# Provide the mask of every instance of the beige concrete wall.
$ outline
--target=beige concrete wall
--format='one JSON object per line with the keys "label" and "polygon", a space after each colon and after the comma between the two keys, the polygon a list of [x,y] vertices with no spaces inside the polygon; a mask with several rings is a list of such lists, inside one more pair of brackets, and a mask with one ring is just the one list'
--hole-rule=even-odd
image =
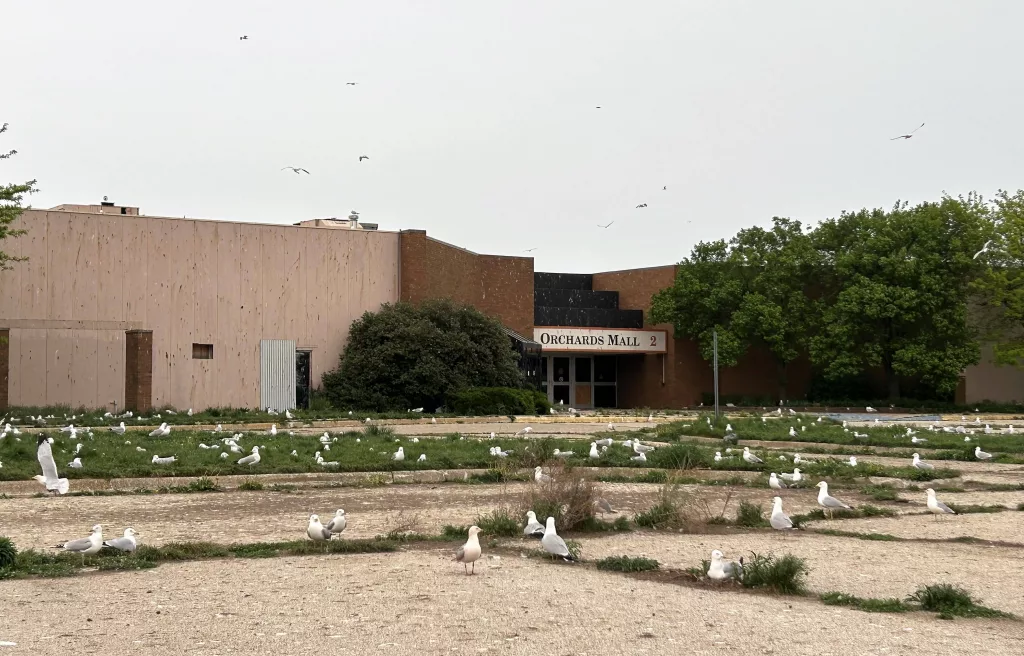
{"label": "beige concrete wall", "polygon": [[1024,402],[1024,370],[1011,366],[997,366],[993,363],[991,346],[984,346],[982,350],[981,362],[977,365],[968,367],[964,373],[966,387],[965,394],[965,399],[968,404],[978,403],[986,400],[1005,403],[1018,402]]}
{"label": "beige concrete wall", "polygon": [[[153,404],[198,409],[213,406],[256,407],[259,403],[259,343],[261,339],[292,339],[299,348],[311,348],[314,387],[324,372],[335,367],[352,321],[365,312],[398,299],[398,233],[359,231],[148,217],[116,216],[35,210],[25,212],[14,226],[26,229],[28,234],[4,243],[6,251],[29,259],[0,274],[0,326],[11,326],[10,401],[12,405],[68,404],[95,407],[124,402],[124,330],[135,328],[154,330]],[[213,343],[214,360],[192,360],[192,343]]]}

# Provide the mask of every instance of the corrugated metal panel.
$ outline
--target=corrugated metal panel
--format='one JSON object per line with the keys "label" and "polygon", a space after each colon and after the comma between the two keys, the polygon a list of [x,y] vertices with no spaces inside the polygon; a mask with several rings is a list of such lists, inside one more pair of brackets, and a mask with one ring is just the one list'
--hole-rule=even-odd
{"label": "corrugated metal panel", "polygon": [[291,340],[261,340],[260,345],[261,375],[260,380],[262,409],[270,408],[277,411],[295,408],[296,396],[296,342]]}

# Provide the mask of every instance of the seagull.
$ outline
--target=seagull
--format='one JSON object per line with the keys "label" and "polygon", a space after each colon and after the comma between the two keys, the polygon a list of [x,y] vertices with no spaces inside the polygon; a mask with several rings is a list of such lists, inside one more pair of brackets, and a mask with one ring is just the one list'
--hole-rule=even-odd
{"label": "seagull", "polygon": [[331,532],[332,535],[339,535],[345,528],[347,524],[346,512],[342,509],[338,509],[334,517],[333,516],[326,526],[327,530]]}
{"label": "seagull", "polygon": [[979,460],[988,460],[993,458],[993,454],[985,452],[981,450],[980,446],[975,446],[975,457]]}
{"label": "seagull", "polygon": [[556,457],[563,458],[567,458],[572,457],[575,455],[573,451],[560,451],[557,447],[552,454]]}
{"label": "seagull", "polygon": [[764,462],[761,459],[749,452],[749,447],[744,447],[742,457],[744,461],[753,464],[760,464]]}
{"label": "seagull", "polygon": [[357,82],[346,82],[346,85],[350,85],[354,86],[358,84]]}
{"label": "seagull", "polygon": [[417,460],[419,462],[424,462],[427,460],[425,452],[424,454],[420,454],[420,455]]}
{"label": "seagull", "polygon": [[247,465],[252,466],[258,464],[261,459],[258,446],[252,446],[251,454],[242,458],[237,461],[237,465]]}
{"label": "seagull", "polygon": [[912,466],[917,469],[924,470],[933,470],[934,466],[921,460],[918,452],[913,454]]}
{"label": "seagull", "polygon": [[122,435],[126,432],[126,428],[123,420],[118,426],[110,427],[110,430],[118,435]]}
{"label": "seagull", "polygon": [[789,432],[790,433],[788,433],[790,437],[797,437],[797,435],[796,431],[794,427],[790,427]]}
{"label": "seagull", "polygon": [[647,206],[646,202],[641,204],[637,205],[636,208],[646,208]]}
{"label": "seagull", "polygon": [[641,444],[639,440],[635,440],[632,444],[632,447],[635,453],[648,453],[654,451],[655,447],[645,445]]}
{"label": "seagull", "polygon": [[591,442],[590,446],[589,457],[591,459],[600,459],[600,453],[597,447],[596,442]]}
{"label": "seagull", "polygon": [[828,494],[828,486],[826,481],[820,481],[817,485],[819,489],[817,500],[819,505],[823,507],[831,519],[832,511],[836,509],[849,509],[849,506]]}
{"label": "seagull", "polygon": [[534,248],[526,249],[523,252],[527,253],[536,251],[538,248],[536,247],[532,247]]}
{"label": "seagull", "polygon": [[92,527],[90,537],[73,540],[56,545],[55,548],[62,549],[69,552],[81,554],[83,558],[83,563],[86,555],[92,555],[100,551],[103,545],[102,532],[101,526],[97,524]]}
{"label": "seagull", "polygon": [[595,442],[596,445],[601,446],[611,446],[614,444],[614,440],[610,438],[604,438]]}
{"label": "seagull", "polygon": [[988,240],[979,251],[975,253],[972,259],[976,260],[980,256],[988,251],[994,240]]}
{"label": "seagull", "polygon": [[724,554],[718,549],[712,551],[710,564],[707,573],[708,578],[721,581],[742,576],[742,557],[739,562],[724,560]]}
{"label": "seagull", "polygon": [[614,222],[614,220],[604,225],[598,224],[597,227],[605,229],[609,228]]}
{"label": "seagull", "polygon": [[399,447],[397,451],[392,455],[392,460],[399,461],[403,461],[405,457],[404,451],[404,447]]}
{"label": "seagull", "polygon": [[171,431],[170,428],[166,422],[164,422],[156,429],[149,433],[149,437],[165,437],[169,435]]}
{"label": "seagull", "polygon": [[850,456],[848,463],[850,467],[856,467],[857,465],[857,460],[855,456]]}
{"label": "seagull", "polygon": [[[175,456],[165,457],[159,457],[158,455],[154,454],[151,462],[154,464],[158,464],[163,465],[168,464],[172,464],[177,461]],[[226,457],[225,453],[222,457]]]}
{"label": "seagull", "polygon": [[780,481],[775,472],[770,474],[769,483],[769,487],[772,489],[785,489],[787,486]]}
{"label": "seagull", "polygon": [[307,528],[307,536],[315,542],[325,542],[330,539],[332,534],[330,530],[323,526],[319,520],[319,516],[315,514],[311,514],[309,517],[309,522]]}
{"label": "seagull", "polygon": [[640,462],[646,462],[647,460],[645,452],[640,452],[634,456],[630,458],[631,461]]}
{"label": "seagull", "polygon": [[794,528],[793,523],[789,517],[782,511],[782,501],[781,497],[775,496],[773,502],[773,507],[770,519],[770,525],[777,530],[786,530]]}
{"label": "seagull", "polygon": [[249,37],[246,35],[244,35],[239,37],[239,40],[248,40]]}
{"label": "seagull", "polygon": [[870,406],[867,406],[865,411],[869,413],[876,412],[878,411],[874,408]]}
{"label": "seagull", "polygon": [[137,546],[136,536],[142,536],[135,529],[128,527],[124,532],[123,537],[109,540],[102,542],[102,546],[112,548],[122,552],[130,553],[135,551]]}
{"label": "seagull", "polygon": [[534,472],[534,481],[538,483],[547,483],[552,480],[550,476],[542,472],[542,467],[536,466]]}
{"label": "seagull", "polygon": [[561,557],[566,562],[571,562],[577,560],[569,551],[563,539],[556,534],[555,521],[554,517],[548,517],[546,521],[546,527],[541,542],[542,547],[547,553]]}
{"label": "seagull", "polygon": [[69,468],[80,469],[83,467],[80,457],[76,457],[67,465]]}
{"label": "seagull", "polygon": [[289,412],[291,411],[287,410],[286,409],[285,414],[286,419],[290,420],[294,418],[294,416]]}
{"label": "seagull", "polygon": [[527,519],[527,523],[524,529],[524,536],[540,538],[545,534],[545,527],[537,521],[536,515],[534,511],[531,510],[526,512]]}
{"label": "seagull", "polygon": [[[466,570],[466,575],[470,575],[475,573],[475,562],[482,556],[482,549],[478,537],[481,532],[480,528],[474,525],[468,528],[468,537],[467,541],[463,546],[456,550],[454,560],[463,563]],[[466,565],[472,563],[473,567],[472,571],[466,568]]]}
{"label": "seagull", "polygon": [[55,462],[53,458],[51,445],[48,439],[45,435],[39,435],[37,442],[37,459],[41,467],[42,472],[41,476],[37,475],[34,478],[45,486],[48,491],[63,495],[69,491],[69,481],[65,478],[59,478]]}
{"label": "seagull", "polygon": [[714,460],[716,462],[720,462],[724,459],[723,458],[720,451],[716,451],[715,453]]}
{"label": "seagull", "polygon": [[890,139],[890,140],[909,139],[922,127],[926,124],[922,123],[921,125],[916,128],[908,134],[901,135]]}
{"label": "seagull", "polygon": [[911,436],[911,442],[914,444],[927,443],[928,441],[927,439],[923,438],[919,438],[915,436]]}
{"label": "seagull", "polygon": [[958,514],[942,502],[937,500],[935,492],[932,488],[926,489],[927,497],[926,503],[928,511],[936,515],[943,514]]}
{"label": "seagull", "polygon": [[306,169],[299,167],[286,166],[281,169],[282,171],[287,169],[292,171],[297,174],[303,173],[310,174]]}

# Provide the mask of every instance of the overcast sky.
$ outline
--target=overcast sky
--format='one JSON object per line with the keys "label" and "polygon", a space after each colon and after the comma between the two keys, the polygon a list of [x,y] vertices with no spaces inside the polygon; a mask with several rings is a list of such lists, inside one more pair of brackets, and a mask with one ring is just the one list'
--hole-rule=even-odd
{"label": "overcast sky", "polygon": [[[779,214],[812,223],[846,210],[937,198],[944,190],[952,194],[1024,187],[1024,89],[1022,85],[1024,1],[833,2],[530,0],[501,3],[476,0],[350,2],[233,0],[167,2],[52,0],[3,0],[0,54],[6,78],[0,102],[0,121],[12,124],[0,147],[20,154],[0,167],[0,181],[37,178],[42,192],[32,198],[33,206],[98,202],[103,195],[148,214],[280,223],[345,214],[353,208],[385,230],[412,228],[477,252],[517,255],[535,246],[536,270],[585,272],[675,263],[698,241],[722,238]],[[888,141],[927,122],[911,140]],[[310,176],[278,170],[287,165],[306,167]]]}

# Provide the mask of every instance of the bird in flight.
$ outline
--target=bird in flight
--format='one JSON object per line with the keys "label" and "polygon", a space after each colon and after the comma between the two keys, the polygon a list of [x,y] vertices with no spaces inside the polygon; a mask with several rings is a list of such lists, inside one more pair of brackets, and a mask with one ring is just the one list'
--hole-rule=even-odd
{"label": "bird in flight", "polygon": [[646,202],[641,204],[637,205],[636,208],[646,208],[647,206]]}
{"label": "bird in flight", "polygon": [[306,173],[308,176],[309,172],[306,169],[299,167],[286,166],[281,169],[282,171],[287,169],[292,170],[295,174]]}
{"label": "bird in flight", "polygon": [[663,190],[667,190],[667,185],[665,186],[663,186]]}
{"label": "bird in flight", "polygon": [[533,248],[527,249],[523,251],[527,253],[532,252],[537,250],[537,246]]}
{"label": "bird in flight", "polygon": [[595,108],[599,109],[603,108],[601,106],[596,106]]}
{"label": "bird in flight", "polygon": [[346,82],[346,85],[350,85],[354,86],[358,84],[357,82]]}
{"label": "bird in flight", "polygon": [[992,243],[992,240],[988,240],[983,246],[982,249],[975,253],[972,259],[976,260],[980,256],[988,251]]}
{"label": "bird in flight", "polygon": [[359,161],[361,161],[364,159],[369,159],[369,156],[364,155],[360,155],[362,156],[359,156]]}
{"label": "bird in flight", "polygon": [[248,40],[248,36],[246,35],[244,35],[239,37],[240,40]]}
{"label": "bird in flight", "polygon": [[908,134],[897,136],[889,140],[909,139],[922,127],[926,124],[924,122],[914,130]]}
{"label": "bird in flight", "polygon": [[603,225],[598,224],[597,228],[598,227],[606,229],[615,222],[613,221],[612,221],[607,224]]}

